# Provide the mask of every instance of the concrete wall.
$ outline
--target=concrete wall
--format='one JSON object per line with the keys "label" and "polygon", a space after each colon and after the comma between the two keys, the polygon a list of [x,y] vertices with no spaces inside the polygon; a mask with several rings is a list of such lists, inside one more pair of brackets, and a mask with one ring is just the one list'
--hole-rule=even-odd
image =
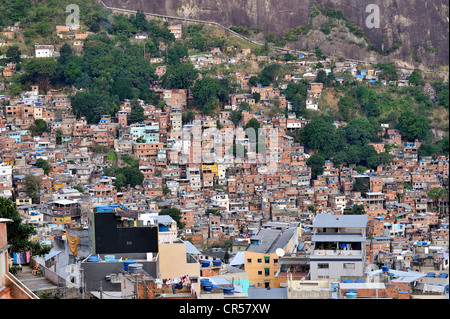
{"label": "concrete wall", "polygon": [[[364,273],[364,262],[360,261],[346,260],[348,261],[333,261],[326,260],[322,261],[310,261],[311,280],[317,280],[320,278],[339,278],[343,276],[362,276]],[[355,263],[355,269],[344,269],[344,263]],[[318,268],[318,264],[323,264],[321,263],[330,265],[328,269],[324,269]]]}
{"label": "concrete wall", "polygon": [[[120,283],[112,283],[105,278],[105,276],[123,271],[124,266],[123,262],[81,262],[81,268],[83,268],[85,284],[86,290],[100,291],[100,282],[102,282],[102,289],[105,291],[120,291]],[[126,254],[127,258],[143,265],[143,270],[154,278],[157,278],[158,268],[158,261],[146,261],[146,256],[142,256],[142,254]],[[114,258],[119,259],[121,256],[116,253]]]}
{"label": "concrete wall", "polygon": [[189,277],[196,276],[198,279],[198,283],[193,286],[198,295],[200,291],[200,264],[197,262],[188,261],[188,256],[186,250],[186,244],[182,242],[177,243],[167,244],[160,244],[158,248],[159,252],[159,268],[160,278],[165,279],[173,278],[178,277],[182,277],[188,275]]}

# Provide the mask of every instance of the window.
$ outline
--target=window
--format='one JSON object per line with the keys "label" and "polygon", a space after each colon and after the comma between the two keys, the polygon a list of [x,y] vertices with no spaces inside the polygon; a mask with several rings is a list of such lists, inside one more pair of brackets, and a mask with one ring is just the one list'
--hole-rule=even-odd
{"label": "window", "polygon": [[252,259],[250,258],[248,258],[247,261],[247,263],[252,263]]}
{"label": "window", "polygon": [[329,268],[329,264],[327,263],[319,263],[318,266],[319,269],[327,269]]}
{"label": "window", "polygon": [[278,263],[278,259],[273,259],[274,264],[277,264]]}
{"label": "window", "polygon": [[258,271],[258,275],[262,275],[262,271]]}
{"label": "window", "polygon": [[343,266],[344,269],[355,269],[355,263],[344,263]]}
{"label": "window", "polygon": [[120,283],[120,278],[118,274],[116,273],[111,273],[110,276],[111,283]]}
{"label": "window", "polygon": [[258,264],[259,263],[262,263],[262,259],[257,259]]}
{"label": "window", "polygon": [[264,257],[265,263],[270,263],[270,257]]}
{"label": "window", "polygon": [[194,277],[189,277],[189,279],[192,284],[197,283],[198,283],[198,277],[196,276],[192,276]]}

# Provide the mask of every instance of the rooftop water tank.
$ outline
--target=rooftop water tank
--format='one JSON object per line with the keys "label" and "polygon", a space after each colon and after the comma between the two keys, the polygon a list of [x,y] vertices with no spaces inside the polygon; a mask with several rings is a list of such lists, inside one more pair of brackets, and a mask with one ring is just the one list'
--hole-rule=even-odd
{"label": "rooftop water tank", "polygon": [[223,294],[226,295],[233,295],[234,293],[234,289],[236,288],[232,287],[223,287]]}
{"label": "rooftop water tank", "polygon": [[210,281],[211,280],[204,278],[206,279],[201,279],[200,281],[202,286],[206,284],[207,285],[212,285]]}
{"label": "rooftop water tank", "polygon": [[353,280],[350,280],[346,279],[348,280],[343,280],[343,283],[353,283]]}
{"label": "rooftop water tank", "polygon": [[96,256],[90,256],[87,261],[90,262],[98,262],[100,261],[100,257]]}
{"label": "rooftop water tank", "polygon": [[209,267],[210,263],[210,261],[205,260],[201,260],[203,261],[200,261],[201,267]]}
{"label": "rooftop water tank", "polygon": [[129,271],[129,265],[137,263],[136,262],[136,260],[131,260],[131,259],[129,260],[125,260],[123,261],[124,269],[125,271]]}
{"label": "rooftop water tank", "polygon": [[128,264],[128,269],[130,273],[134,273],[136,274],[141,273],[143,268],[143,264],[138,263]]}
{"label": "rooftop water tank", "polygon": [[346,292],[346,298],[349,299],[356,299],[357,295],[357,293],[349,290],[349,291]]}
{"label": "rooftop water tank", "polygon": [[203,287],[204,290],[207,291],[212,291],[213,287],[213,285],[211,284],[204,284]]}
{"label": "rooftop water tank", "polygon": [[222,263],[220,259],[216,259],[218,260],[213,260],[213,266],[221,266],[221,262]]}
{"label": "rooftop water tank", "polygon": [[169,230],[169,228],[165,225],[159,225],[159,232],[168,232]]}
{"label": "rooftop water tank", "polygon": [[115,259],[115,255],[105,255],[104,258],[106,262],[108,262]]}

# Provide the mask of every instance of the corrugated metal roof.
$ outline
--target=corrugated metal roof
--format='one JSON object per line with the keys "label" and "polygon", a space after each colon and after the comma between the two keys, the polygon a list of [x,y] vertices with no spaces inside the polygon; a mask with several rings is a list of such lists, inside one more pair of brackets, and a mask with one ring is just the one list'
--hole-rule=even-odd
{"label": "corrugated metal roof", "polygon": [[197,255],[201,255],[201,252],[189,241],[184,241],[185,244],[186,242],[186,249],[187,253]]}
{"label": "corrugated metal roof", "polygon": [[256,236],[252,237],[251,240],[255,239],[260,241],[259,245],[253,245],[253,244],[248,247],[247,251],[254,252],[265,253],[270,254],[275,252],[277,248],[282,248],[284,249],[294,234],[297,228],[290,228],[288,229],[261,229]]}
{"label": "corrugated metal roof", "polygon": [[367,224],[368,216],[366,215],[340,215],[322,214],[318,214],[315,218],[313,224],[313,228],[331,227],[338,228],[354,228],[352,227],[361,228],[365,228]]}
{"label": "corrugated metal roof", "polygon": [[231,260],[229,264],[232,266],[243,265],[245,263],[244,260],[245,256],[243,251],[239,251],[241,252],[237,252],[233,259]]}

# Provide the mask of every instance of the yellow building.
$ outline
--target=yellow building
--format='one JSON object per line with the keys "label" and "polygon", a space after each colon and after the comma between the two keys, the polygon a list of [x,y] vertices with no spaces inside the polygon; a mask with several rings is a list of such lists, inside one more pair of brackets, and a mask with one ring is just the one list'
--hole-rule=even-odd
{"label": "yellow building", "polygon": [[192,255],[187,252],[187,244],[181,240],[177,242],[164,244],[159,244],[158,248],[159,252],[159,271],[161,279],[179,278],[187,275],[194,286],[195,292],[199,295],[201,294],[200,283],[200,264]]}
{"label": "yellow building", "polygon": [[[280,281],[275,278],[280,266],[278,260],[281,252],[288,253],[295,252],[298,245],[298,234],[299,228],[297,227],[283,227],[265,228],[261,229],[257,235],[251,238],[251,244],[244,253],[244,268],[248,275],[250,286],[257,288],[279,288]],[[289,225],[286,223],[272,223],[279,225]]]}
{"label": "yellow building", "polygon": [[66,216],[62,217],[58,216],[59,217],[53,216],[52,219],[52,223],[55,224],[70,224],[72,220],[70,216]]}
{"label": "yellow building", "polygon": [[30,197],[27,197],[23,198],[16,198],[16,206],[29,205],[33,204],[32,203],[32,198]]}
{"label": "yellow building", "polygon": [[218,168],[217,163],[206,163],[202,164],[202,171],[206,170],[204,169],[211,170],[211,174],[212,173],[216,176],[218,176]]}

